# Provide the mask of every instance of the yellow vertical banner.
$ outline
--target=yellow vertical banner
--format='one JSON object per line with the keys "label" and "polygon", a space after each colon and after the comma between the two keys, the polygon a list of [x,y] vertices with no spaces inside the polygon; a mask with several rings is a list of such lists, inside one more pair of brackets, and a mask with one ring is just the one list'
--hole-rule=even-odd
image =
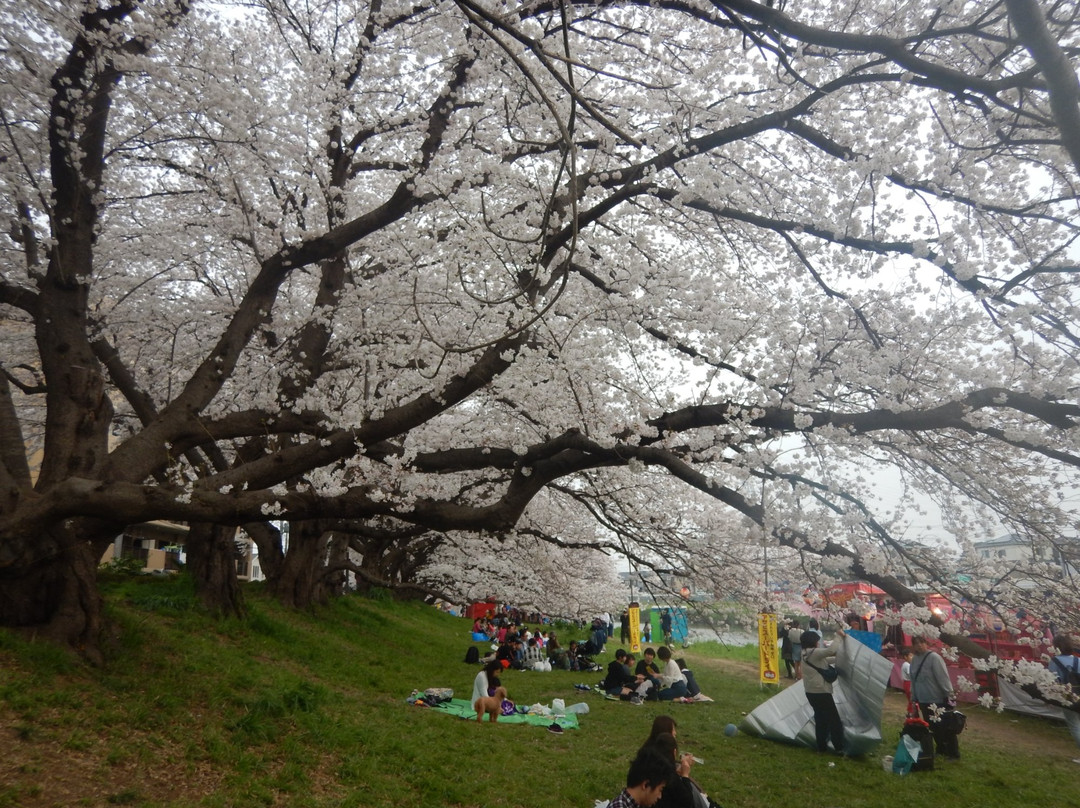
{"label": "yellow vertical banner", "polygon": [[640,654],[641,649],[640,611],[638,602],[631,602],[628,609],[629,621],[629,627],[631,639],[630,644],[630,651],[635,654]]}
{"label": "yellow vertical banner", "polygon": [[779,683],[779,662],[777,628],[777,614],[761,613],[758,618],[759,644],[759,674],[761,683],[774,684]]}

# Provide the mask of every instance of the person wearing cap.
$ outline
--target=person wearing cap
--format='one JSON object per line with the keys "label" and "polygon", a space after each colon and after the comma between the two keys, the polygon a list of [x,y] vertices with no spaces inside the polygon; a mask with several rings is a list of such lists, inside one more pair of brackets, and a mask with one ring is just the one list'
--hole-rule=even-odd
{"label": "person wearing cap", "polygon": [[814,716],[816,748],[819,753],[827,752],[830,739],[835,754],[845,754],[845,739],[844,728],[833,697],[833,686],[818,669],[826,670],[832,663],[846,635],[842,630],[837,632],[838,639],[826,648],[819,648],[820,635],[812,630],[806,630],[800,636],[801,660],[807,664],[802,666],[802,678],[805,695],[813,710]]}

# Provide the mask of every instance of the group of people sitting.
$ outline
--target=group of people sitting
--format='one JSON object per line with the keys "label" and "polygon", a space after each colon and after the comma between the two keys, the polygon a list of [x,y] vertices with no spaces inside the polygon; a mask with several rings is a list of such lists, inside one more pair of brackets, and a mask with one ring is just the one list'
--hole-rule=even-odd
{"label": "group of people sitting", "polygon": [[509,667],[519,670],[549,670],[557,669],[575,671],[600,670],[591,658],[582,653],[578,641],[571,641],[567,649],[561,646],[555,633],[539,632],[534,635],[524,626],[509,626],[502,640],[494,651],[480,660],[485,663],[493,660],[506,662],[505,668]]}
{"label": "group of people sitting", "polygon": [[607,624],[599,618],[594,618],[592,622],[589,637],[585,642],[581,644],[581,652],[587,655],[592,656],[603,654],[606,650],[606,643],[609,637],[609,629]]}
{"label": "group of people sitting", "polygon": [[[650,647],[643,650],[643,658],[639,661],[624,649],[618,649],[613,660],[609,663],[605,677],[600,684],[609,699],[623,700],[638,704],[647,700],[691,702],[696,701],[713,701],[703,694],[691,671],[686,668],[684,660],[673,658],[669,647],[661,646],[658,651]],[[657,664],[657,657],[663,667]]]}
{"label": "group of people sitting", "polygon": [[677,724],[670,716],[661,715],[654,719],[650,734],[632,761],[627,776],[625,788],[608,804],[608,808],[708,808],[719,808],[691,777],[691,768],[696,758],[688,753],[680,753],[677,741]]}

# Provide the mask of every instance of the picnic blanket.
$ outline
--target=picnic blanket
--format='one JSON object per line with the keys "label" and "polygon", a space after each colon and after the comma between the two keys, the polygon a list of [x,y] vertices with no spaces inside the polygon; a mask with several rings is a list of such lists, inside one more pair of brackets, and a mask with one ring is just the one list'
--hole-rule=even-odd
{"label": "picnic blanket", "polygon": [[[503,715],[499,717],[498,723],[523,723],[546,727],[555,722],[564,729],[579,729],[577,715],[572,713],[564,715],[545,715],[517,712],[511,716]],[[440,712],[475,721],[476,713],[473,709],[471,703],[466,700],[455,698],[440,704],[425,708],[433,712]]]}

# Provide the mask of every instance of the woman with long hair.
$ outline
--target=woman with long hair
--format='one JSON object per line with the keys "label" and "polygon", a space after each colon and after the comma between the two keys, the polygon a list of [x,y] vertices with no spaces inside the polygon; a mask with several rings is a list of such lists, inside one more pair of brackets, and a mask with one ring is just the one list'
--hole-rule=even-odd
{"label": "woman with long hair", "polygon": [[690,771],[694,758],[689,754],[680,754],[675,736],[669,731],[658,731],[663,724],[670,723],[671,729],[675,729],[675,721],[667,716],[658,716],[653,725],[654,732],[643,746],[639,754],[648,750],[653,750],[675,764],[676,776],[668,782],[658,802],[655,804],[656,808],[701,808],[704,804],[714,808],[714,804],[690,776]]}

